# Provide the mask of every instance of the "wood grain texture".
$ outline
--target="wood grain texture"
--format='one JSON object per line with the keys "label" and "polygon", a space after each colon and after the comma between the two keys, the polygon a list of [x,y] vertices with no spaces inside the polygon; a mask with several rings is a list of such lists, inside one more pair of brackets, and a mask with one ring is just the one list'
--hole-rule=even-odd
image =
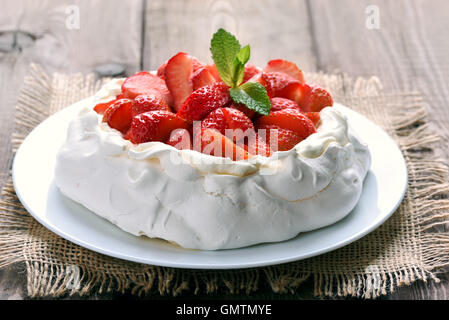
{"label": "wood grain texture", "polygon": [[[428,107],[431,124],[443,137],[439,153],[449,163],[449,49],[447,12],[449,5],[446,0],[399,0],[395,1],[381,0],[283,0],[282,5],[276,0],[245,1],[239,0],[188,0],[70,1],[33,1],[3,0],[0,12],[0,141],[0,185],[8,173],[11,162],[9,137],[12,131],[15,105],[19,89],[30,62],[40,63],[50,72],[89,72],[100,64],[111,62],[124,64],[128,75],[141,68],[154,69],[178,51],[185,51],[206,62],[210,62],[209,43],[212,33],[221,26],[236,34],[242,44],[251,44],[252,54],[251,63],[262,65],[269,59],[282,57],[296,62],[306,71],[340,72],[355,76],[379,76],[387,91],[418,90],[423,94]],[[449,276],[445,274],[440,282],[416,283],[409,287],[403,287],[383,299],[449,299]],[[25,297],[25,274],[14,266],[0,271],[0,299]],[[70,30],[64,25],[68,15],[65,11],[69,3],[80,7],[80,30]],[[371,30],[366,27],[366,9],[370,5],[378,6],[381,28]],[[310,298],[311,281],[307,281],[294,298]],[[90,298],[114,298],[110,295]],[[280,298],[274,294],[262,298]],[[9,31],[22,30],[13,36]]]}

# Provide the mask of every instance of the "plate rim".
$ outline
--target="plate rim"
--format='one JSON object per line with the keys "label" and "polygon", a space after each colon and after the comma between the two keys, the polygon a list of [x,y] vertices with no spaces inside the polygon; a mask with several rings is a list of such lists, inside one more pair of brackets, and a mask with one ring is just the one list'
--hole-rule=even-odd
{"label": "plate rim", "polygon": [[[128,256],[108,250],[102,248],[71,236],[68,232],[62,230],[53,224],[49,223],[41,218],[39,214],[35,214],[24,200],[17,187],[16,174],[17,169],[16,162],[17,155],[21,152],[23,146],[29,137],[39,128],[44,125],[49,119],[70,107],[90,98],[88,97],[77,102],[61,110],[44,120],[31,131],[22,142],[15,154],[12,164],[12,179],[15,192],[18,198],[21,203],[31,216],[47,229],[67,240],[92,251],[112,257],[128,261],[151,265],[184,269],[207,269],[214,270],[221,269],[225,270],[236,269],[243,269],[276,265],[302,260],[321,255],[336,250],[362,238],[376,229],[392,216],[402,202],[406,193],[408,186],[408,168],[403,153],[397,144],[389,134],[379,126],[363,115],[339,103],[335,103],[347,111],[353,113],[363,118],[385,134],[388,139],[392,141],[399,152],[402,164],[405,169],[405,178],[400,196],[388,214],[384,214],[381,219],[377,219],[376,221],[334,245],[324,247],[310,253],[278,259],[265,260],[261,262],[236,263],[207,265],[203,264],[182,263],[171,261],[167,262],[158,260],[149,261],[145,259],[129,255]],[[295,238],[293,238],[281,242],[288,242]],[[247,247],[232,249],[235,250],[243,249]],[[372,172],[370,168],[367,174]],[[334,224],[339,224],[340,220]],[[216,250],[219,251],[228,251],[226,250]],[[209,251],[207,250],[198,250],[201,251]],[[83,206],[86,210],[90,210]],[[314,230],[308,232],[314,232]]]}

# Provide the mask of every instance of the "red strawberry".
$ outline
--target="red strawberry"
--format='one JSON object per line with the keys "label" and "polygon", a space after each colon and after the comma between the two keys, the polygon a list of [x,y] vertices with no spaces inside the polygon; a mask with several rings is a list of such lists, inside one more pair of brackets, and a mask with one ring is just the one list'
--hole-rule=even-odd
{"label": "red strawberry", "polygon": [[217,81],[210,71],[207,68],[203,67],[198,69],[198,70],[194,72],[191,79],[193,87],[193,90],[196,90],[202,87],[213,83]]}
{"label": "red strawberry", "polygon": [[271,72],[267,73],[261,73],[262,81],[262,85],[264,85],[267,91],[267,92],[271,92],[273,97],[281,97],[296,101],[298,94],[301,94],[303,85],[297,80],[283,73],[277,72]]}
{"label": "red strawberry", "polygon": [[132,119],[132,105],[133,101],[129,99],[118,99],[107,108],[103,116],[103,122],[107,122],[110,127],[116,129],[124,134],[129,130]]}
{"label": "red strawberry", "polygon": [[155,111],[151,111],[140,114],[133,118],[131,125],[131,129],[130,140],[136,144],[152,141],[157,141],[166,142],[169,138],[172,131],[179,128],[188,129],[189,125],[175,114],[171,112],[163,110],[157,110]]}
{"label": "red strawberry", "polygon": [[191,94],[180,108],[177,114],[182,118],[190,122],[203,119],[212,111],[218,108],[225,107],[230,101],[229,91],[227,86],[221,82],[216,82],[198,89]]}
{"label": "red strawberry", "polygon": [[221,81],[221,78],[215,64],[208,64],[210,65],[206,65],[205,68],[209,70],[213,76],[213,77],[219,81]]}
{"label": "red strawberry", "polygon": [[311,120],[307,117],[300,111],[296,109],[284,109],[282,110],[273,112],[266,116],[259,117],[255,124],[256,128],[258,129],[266,125],[275,125],[281,128],[290,130],[298,134],[302,140],[306,138],[311,134],[316,132],[315,128]]}
{"label": "red strawberry", "polygon": [[158,76],[163,79],[165,79],[164,75],[165,73],[165,68],[167,64],[167,61],[165,62],[159,66],[158,70],[157,71],[157,76]]}
{"label": "red strawberry", "polygon": [[243,104],[231,103],[232,104],[228,107],[236,109],[244,113],[248,118],[252,119],[254,116],[256,112],[254,110],[250,109]]}
{"label": "red strawberry", "polygon": [[202,68],[206,66],[205,65],[199,61],[196,57],[190,56],[192,60],[192,71],[193,73]]}
{"label": "red strawberry", "polygon": [[[242,112],[236,109],[230,108],[218,108],[211,112],[201,123],[201,130],[210,129],[214,129],[222,134],[227,136],[235,142],[242,141],[255,133],[253,124],[249,118]],[[242,130],[240,131],[233,131],[235,130]]]}
{"label": "red strawberry", "polygon": [[217,131],[213,129],[206,129],[202,130],[201,139],[201,144],[202,152],[206,154],[221,157],[226,157],[230,158],[235,161],[247,159],[251,157],[245,149],[238,146],[229,139]]}
{"label": "red strawberry", "polygon": [[132,107],[132,113],[133,117],[141,113],[157,110],[163,110],[170,111],[170,109],[168,105],[161,99],[157,96],[153,95],[138,95],[134,100]]}
{"label": "red strawberry", "polygon": [[174,102],[174,110],[177,112],[187,98],[193,91],[192,84],[190,80],[193,70],[193,66],[192,57],[187,54],[188,53],[180,52],[169,59],[165,68],[164,76],[166,84],[173,98]]}
{"label": "red strawberry", "polygon": [[286,151],[291,149],[303,139],[299,134],[293,131],[271,124],[262,124],[258,126],[258,130],[266,129],[266,141],[270,146],[273,151]]}
{"label": "red strawberry", "polygon": [[280,59],[276,59],[268,62],[263,71],[268,73],[273,72],[281,72],[303,83],[305,82],[303,73],[302,72],[297,66],[295,63],[288,61]]}
{"label": "red strawberry", "polygon": [[291,100],[284,98],[278,97],[270,98],[271,106],[270,112],[273,112],[289,108],[296,109],[300,110],[300,108],[298,105],[298,104]]}
{"label": "red strawberry", "polygon": [[101,103],[97,104],[94,108],[94,111],[99,114],[104,114],[104,113],[109,106],[117,100],[118,99],[115,99],[105,103]]}
{"label": "red strawberry", "polygon": [[192,145],[191,136],[188,130],[184,129],[175,129],[171,134],[169,139],[167,142],[167,144],[171,145],[176,148],[180,150],[188,149],[192,149]]}
{"label": "red strawberry", "polygon": [[315,127],[316,127],[316,126],[320,120],[320,113],[318,112],[306,112],[305,114],[313,123]]}
{"label": "red strawberry", "polygon": [[165,83],[162,79],[157,76],[144,71],[145,72],[140,72],[126,79],[122,85],[122,93],[125,98],[133,99],[139,95],[149,95],[151,94],[160,96],[168,105],[172,105],[172,98],[168,89]]}
{"label": "red strawberry", "polygon": [[262,70],[256,66],[251,64],[246,64],[245,66],[243,82],[244,83],[246,82],[253,77],[258,74],[261,73]]}
{"label": "red strawberry", "polygon": [[259,155],[269,157],[273,152],[269,145],[267,143],[268,139],[264,139],[258,134],[257,133],[254,140],[249,140],[247,145],[245,145],[245,150],[247,150],[250,154],[255,155]]}
{"label": "red strawberry", "polygon": [[333,100],[330,94],[324,89],[318,86],[312,85],[305,85],[305,94],[302,95],[302,97],[298,103],[303,110],[307,112],[317,112],[321,111],[324,107],[333,105]]}

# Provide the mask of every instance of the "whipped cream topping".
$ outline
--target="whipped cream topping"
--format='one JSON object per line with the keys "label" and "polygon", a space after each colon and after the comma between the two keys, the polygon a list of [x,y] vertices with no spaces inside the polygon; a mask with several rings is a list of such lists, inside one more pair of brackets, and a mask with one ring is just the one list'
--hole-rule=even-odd
{"label": "whipped cream topping", "polygon": [[321,120],[316,132],[288,151],[277,152],[271,157],[256,156],[246,161],[239,161],[207,155],[191,150],[180,150],[160,142],[151,142],[135,145],[124,139],[119,132],[109,127],[92,109],[97,103],[110,101],[119,93],[123,78],[107,83],[96,95],[77,104],[80,113],[69,125],[66,141],[58,153],[55,176],[56,184],[64,194],[131,234],[165,239],[186,248],[210,250],[237,248],[265,242],[275,242],[290,239],[299,233],[316,229],[332,224],[343,218],[354,208],[361,194],[363,180],[370,166],[370,154],[366,145],[358,138],[349,125],[338,104],[320,111]]}

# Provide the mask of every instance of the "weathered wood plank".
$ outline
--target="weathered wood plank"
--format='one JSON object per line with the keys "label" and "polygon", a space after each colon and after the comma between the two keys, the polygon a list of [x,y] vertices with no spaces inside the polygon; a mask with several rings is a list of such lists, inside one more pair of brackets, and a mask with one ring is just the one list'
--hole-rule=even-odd
{"label": "weathered wood plank", "polygon": [[314,71],[316,64],[315,58],[312,54],[312,41],[309,31],[309,26],[305,1],[289,1],[289,5],[280,5],[279,1],[271,0],[255,1],[243,1],[235,0],[229,1],[217,0],[197,1],[193,0],[185,1],[174,1],[154,0],[148,2],[147,6],[144,49],[144,68],[149,69],[154,69],[173,55],[180,51],[184,51],[197,57],[204,62],[211,62],[211,55],[209,50],[211,37],[218,28],[222,27],[236,35],[242,45],[251,44],[251,63],[262,66],[270,59],[281,57],[295,61],[305,70]]}

